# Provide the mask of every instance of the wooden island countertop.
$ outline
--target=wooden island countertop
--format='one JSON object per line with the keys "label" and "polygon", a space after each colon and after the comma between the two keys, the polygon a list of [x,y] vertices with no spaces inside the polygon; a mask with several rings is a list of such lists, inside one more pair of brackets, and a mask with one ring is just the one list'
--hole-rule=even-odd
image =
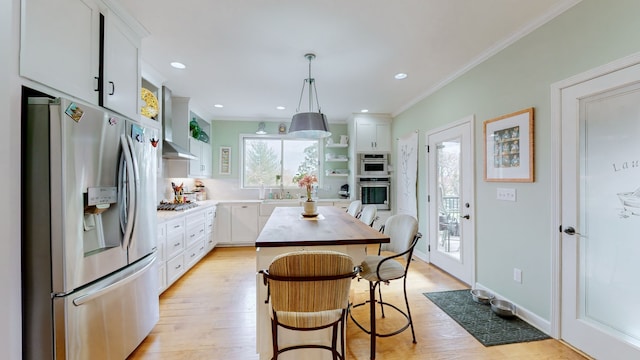
{"label": "wooden island countertop", "polygon": [[336,245],[360,245],[386,243],[390,241],[389,236],[381,233],[365,224],[347,213],[342,209],[330,206],[320,206],[318,210],[319,216],[311,218],[302,217],[302,207],[276,207],[255,242],[255,247],[311,246]]}

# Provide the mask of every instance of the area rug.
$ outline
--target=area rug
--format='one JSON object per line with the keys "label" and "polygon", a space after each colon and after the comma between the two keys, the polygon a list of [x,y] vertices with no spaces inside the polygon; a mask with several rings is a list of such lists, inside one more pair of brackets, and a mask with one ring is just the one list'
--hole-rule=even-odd
{"label": "area rug", "polygon": [[491,309],[490,305],[480,304],[473,301],[470,290],[461,290],[424,293],[424,295],[440,308],[480,342],[485,346],[490,346],[522,342],[527,342],[541,340],[550,338],[549,336],[517,317],[505,318],[496,315]]}

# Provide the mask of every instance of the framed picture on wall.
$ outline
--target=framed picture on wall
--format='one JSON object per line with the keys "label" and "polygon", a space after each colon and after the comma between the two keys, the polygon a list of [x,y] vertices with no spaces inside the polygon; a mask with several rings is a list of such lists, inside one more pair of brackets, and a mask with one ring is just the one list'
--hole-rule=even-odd
{"label": "framed picture on wall", "polygon": [[231,173],[231,148],[229,147],[220,147],[219,170],[219,174],[224,175],[230,175]]}
{"label": "framed picture on wall", "polygon": [[532,107],[492,119],[483,122],[483,132],[485,141],[484,150],[484,180],[490,182],[534,182],[534,108]]}

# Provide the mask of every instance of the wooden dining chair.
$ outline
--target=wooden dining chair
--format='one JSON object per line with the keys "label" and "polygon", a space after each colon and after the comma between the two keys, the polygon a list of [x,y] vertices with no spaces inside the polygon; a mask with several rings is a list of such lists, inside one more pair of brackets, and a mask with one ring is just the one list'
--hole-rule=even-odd
{"label": "wooden dining chair", "polygon": [[[369,318],[370,326],[368,330],[350,313],[350,317],[358,327],[370,335],[370,343],[371,359],[375,359],[376,337],[387,337],[399,334],[410,327],[414,344],[416,340],[407,294],[407,274],[415,246],[422,235],[418,231],[418,222],[414,217],[406,214],[399,214],[389,217],[381,231],[390,236],[390,242],[386,244],[381,244],[377,255],[370,255],[366,256],[360,267],[360,271],[358,275],[358,280],[365,280],[369,282],[369,299],[365,301],[351,306],[354,308],[369,304]],[[382,318],[385,317],[385,307],[391,308],[407,320],[395,331],[384,333],[376,332],[376,303],[380,305]],[[406,311],[397,305],[389,303],[383,301],[382,297],[381,284],[400,279],[403,279],[403,287]],[[378,291],[378,299],[376,299],[376,287]]]}
{"label": "wooden dining chair", "polygon": [[[332,251],[298,251],[281,255],[275,258],[267,269],[260,271],[268,288],[267,302],[271,307],[273,358],[277,360],[279,355],[287,351],[309,348],[325,349],[331,351],[334,360],[345,359],[345,322],[349,304],[349,294],[352,279],[356,277],[358,268],[354,266],[352,258],[348,255]],[[302,344],[280,348],[278,341],[278,327],[291,330],[310,331],[332,328],[332,339],[330,345],[318,344]],[[340,352],[337,347],[338,336],[340,340]]]}

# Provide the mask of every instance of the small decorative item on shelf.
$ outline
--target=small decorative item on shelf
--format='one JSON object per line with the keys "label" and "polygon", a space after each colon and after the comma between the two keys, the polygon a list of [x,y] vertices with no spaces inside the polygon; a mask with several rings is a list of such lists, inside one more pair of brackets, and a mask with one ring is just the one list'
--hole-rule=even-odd
{"label": "small decorative item on shelf", "polygon": [[299,187],[305,188],[307,196],[307,200],[303,203],[304,209],[302,215],[306,217],[312,217],[318,215],[317,210],[317,206],[316,202],[312,198],[312,193],[313,185],[317,183],[318,179],[315,175],[301,174],[295,176],[293,180],[298,182]]}
{"label": "small decorative item on shelf", "polygon": [[191,134],[194,139],[199,139],[201,133],[201,129],[196,119],[197,118],[193,118],[190,123],[190,128]]}

